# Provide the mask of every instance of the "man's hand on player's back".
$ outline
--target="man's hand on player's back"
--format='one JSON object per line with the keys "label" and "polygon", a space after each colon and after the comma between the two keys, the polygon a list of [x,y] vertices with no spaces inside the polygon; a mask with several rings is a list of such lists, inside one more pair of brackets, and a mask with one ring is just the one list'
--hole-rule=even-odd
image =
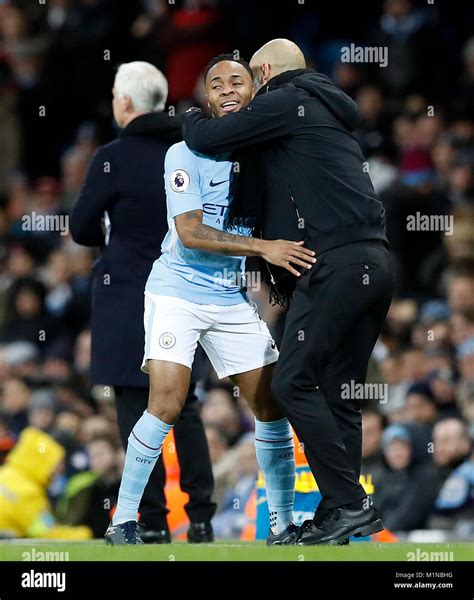
{"label": "man's hand on player's back", "polygon": [[299,277],[302,274],[294,268],[292,264],[300,266],[306,269],[310,269],[317,260],[314,252],[307,248],[303,248],[304,241],[295,242],[280,239],[278,240],[259,240],[261,250],[259,255],[271,264],[282,267],[286,269],[295,276]]}
{"label": "man's hand on player's back", "polygon": [[297,242],[284,240],[264,240],[248,236],[242,236],[219,230],[203,223],[203,210],[195,210],[177,215],[174,219],[179,238],[185,247],[196,249],[208,252],[233,256],[260,256],[271,264],[283,267],[296,276],[301,275],[290,263],[309,269],[316,260],[314,251],[303,247],[304,241]]}

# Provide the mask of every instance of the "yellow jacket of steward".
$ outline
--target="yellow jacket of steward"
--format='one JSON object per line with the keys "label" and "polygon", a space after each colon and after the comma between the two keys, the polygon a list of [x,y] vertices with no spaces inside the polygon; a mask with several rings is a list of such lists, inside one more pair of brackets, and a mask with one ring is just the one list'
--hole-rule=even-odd
{"label": "yellow jacket of steward", "polygon": [[92,538],[92,533],[88,527],[73,527],[60,525],[56,522],[46,491],[54,472],[64,458],[64,450],[49,434],[29,426],[22,432],[16,445],[8,455],[5,463],[0,469],[0,537],[22,537],[78,540]]}

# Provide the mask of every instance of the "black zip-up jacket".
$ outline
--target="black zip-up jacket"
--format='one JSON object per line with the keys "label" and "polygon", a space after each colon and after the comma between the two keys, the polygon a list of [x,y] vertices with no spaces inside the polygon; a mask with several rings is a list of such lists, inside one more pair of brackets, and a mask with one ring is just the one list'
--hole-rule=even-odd
{"label": "black zip-up jacket", "polygon": [[277,239],[306,240],[306,245],[319,253],[334,247],[361,240],[381,240],[388,244],[385,229],[385,211],[373,188],[359,144],[352,132],[358,126],[359,116],[356,103],[339,89],[324,75],[308,69],[300,69],[285,72],[271,79],[268,85],[261,88],[247,108],[218,119],[211,119],[199,112],[185,113],[183,120],[183,137],[190,148],[206,154],[216,154],[235,151],[246,147],[259,145],[265,176],[265,208],[263,234],[264,239]]}

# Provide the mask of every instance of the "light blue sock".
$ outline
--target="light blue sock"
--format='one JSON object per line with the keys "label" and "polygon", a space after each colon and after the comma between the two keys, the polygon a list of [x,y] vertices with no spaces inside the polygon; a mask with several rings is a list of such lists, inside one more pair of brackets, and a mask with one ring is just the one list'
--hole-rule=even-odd
{"label": "light blue sock", "polygon": [[164,422],[147,411],[145,411],[134,427],[129,437],[125,461],[116,509],[112,522],[116,525],[129,521],[137,521],[139,505],[145,488],[151,473],[161,452],[164,439],[173,426]]}
{"label": "light blue sock", "polygon": [[273,533],[277,534],[283,531],[293,519],[293,509],[295,494],[295,465],[293,436],[288,420],[284,418],[279,420],[270,422],[263,422],[255,419],[255,441],[257,461],[265,480],[266,494],[270,518],[270,526]]}

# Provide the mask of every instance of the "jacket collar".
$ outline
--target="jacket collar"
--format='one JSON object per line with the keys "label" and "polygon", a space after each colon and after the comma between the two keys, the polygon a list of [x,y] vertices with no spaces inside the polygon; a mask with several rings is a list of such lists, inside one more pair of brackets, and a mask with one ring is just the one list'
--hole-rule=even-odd
{"label": "jacket collar", "polygon": [[316,72],[312,69],[306,69],[296,69],[283,72],[270,79],[269,82],[260,88],[256,95],[262,94],[277,88],[291,81],[295,78],[301,75],[308,73],[312,73]]}
{"label": "jacket collar", "polygon": [[164,112],[152,112],[140,116],[131,121],[119,134],[120,137],[139,136],[151,136],[160,141],[174,143],[182,140],[181,131],[181,121],[179,117],[171,116]]}

